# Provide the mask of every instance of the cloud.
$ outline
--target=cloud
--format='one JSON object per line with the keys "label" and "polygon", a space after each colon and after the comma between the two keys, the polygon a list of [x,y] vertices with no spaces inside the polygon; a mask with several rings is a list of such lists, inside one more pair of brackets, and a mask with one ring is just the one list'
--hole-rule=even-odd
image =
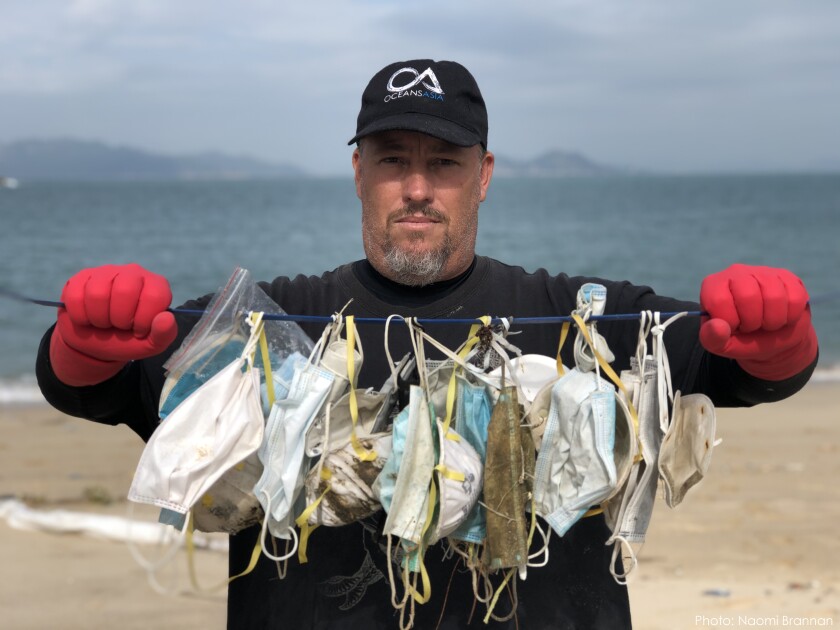
{"label": "cloud", "polygon": [[0,118],[7,122],[0,139],[60,132],[175,151],[216,148],[287,159],[290,151],[315,170],[345,171],[347,155],[338,149],[352,132],[362,87],[376,70],[392,60],[428,57],[462,60],[476,75],[487,100],[491,118],[491,144],[499,151],[525,158],[551,148],[578,148],[604,160],[650,167],[706,168],[724,153],[734,165],[761,160],[769,144],[796,148],[784,159],[811,160],[809,155],[836,155],[840,132],[834,122],[840,99],[840,4],[829,0],[801,3],[749,0],[742,2],[575,1],[506,3],[471,0],[414,2],[324,0],[317,3],[280,3],[263,0],[235,3],[92,0],[5,0],[0,31]]}

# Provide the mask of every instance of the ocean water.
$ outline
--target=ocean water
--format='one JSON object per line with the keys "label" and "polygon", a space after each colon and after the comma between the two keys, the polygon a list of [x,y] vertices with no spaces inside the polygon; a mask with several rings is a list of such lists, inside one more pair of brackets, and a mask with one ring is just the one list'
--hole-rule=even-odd
{"label": "ocean water", "polygon": [[[712,176],[555,179],[496,179],[481,210],[477,252],[532,270],[543,267],[554,273],[586,274],[650,285],[660,294],[695,300],[703,277],[734,262],[788,267],[803,279],[810,291],[815,323],[821,343],[820,378],[838,378],[840,358],[840,175],[790,175],[782,176]],[[27,183],[16,190],[0,190],[0,286],[41,299],[58,300],[65,280],[82,267],[111,263],[137,262],[169,278],[176,304],[219,288],[237,265],[249,269],[255,278],[269,280],[278,275],[315,274],[363,256],[360,232],[360,209],[351,177],[339,179],[296,179],[275,181],[146,183]],[[33,376],[35,355],[42,333],[54,320],[54,309],[0,298],[0,403],[38,399]]]}

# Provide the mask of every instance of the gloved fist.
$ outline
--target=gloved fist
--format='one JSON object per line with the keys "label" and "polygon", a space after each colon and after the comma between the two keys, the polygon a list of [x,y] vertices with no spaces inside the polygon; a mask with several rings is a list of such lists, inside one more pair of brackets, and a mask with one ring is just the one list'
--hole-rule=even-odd
{"label": "gloved fist", "polygon": [[82,270],[68,280],[60,296],[65,308],[59,308],[57,323],[51,339],[50,358],[54,373],[65,384],[73,386],[92,385],[106,380],[117,373],[130,360],[145,358],[160,353],[170,345],[177,335],[177,327],[173,314],[167,311],[172,298],[168,281],[162,276],[149,272],[135,263],[123,266],[111,265]]}
{"label": "gloved fist", "polygon": [[811,323],[808,293],[799,277],[784,269],[736,264],[720,272],[707,276],[701,286],[700,299],[701,307],[710,314],[700,326],[700,340],[705,349],[714,354],[734,359],[747,372],[761,379],[774,381],[786,379],[800,372],[815,360],[818,348],[816,334]]}

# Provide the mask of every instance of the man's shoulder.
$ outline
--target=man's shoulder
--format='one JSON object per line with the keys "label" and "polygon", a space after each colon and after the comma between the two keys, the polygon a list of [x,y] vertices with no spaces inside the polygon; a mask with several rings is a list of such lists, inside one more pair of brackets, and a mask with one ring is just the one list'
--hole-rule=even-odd
{"label": "man's shoulder", "polygon": [[294,276],[278,276],[269,282],[265,281],[259,283],[262,289],[271,296],[290,288],[296,290],[307,290],[320,289],[338,284],[346,277],[348,273],[352,273],[352,268],[358,262],[349,262],[328,271],[324,271],[320,274],[298,274]]}

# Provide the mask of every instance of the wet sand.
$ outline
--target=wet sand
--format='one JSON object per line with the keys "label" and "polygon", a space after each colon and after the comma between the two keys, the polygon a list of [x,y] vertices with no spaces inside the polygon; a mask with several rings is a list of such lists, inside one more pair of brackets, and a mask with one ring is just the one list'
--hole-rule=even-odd
{"label": "wet sand", "polygon": [[[810,619],[840,627],[840,535],[840,384],[813,384],[788,401],[744,410],[718,410],[718,435],[724,441],[715,451],[708,478],[690,491],[682,505],[672,511],[660,500],[629,587],[635,628],[643,630],[712,627],[795,627]],[[225,591],[210,595],[158,594],[123,543],[101,540],[74,533],[61,534],[16,530],[0,519],[0,611],[3,627],[19,629],[160,628],[174,627],[220,629],[225,627]],[[106,427],[65,416],[45,406],[0,406],[0,496],[14,496],[41,510],[59,509],[126,516],[127,504],[124,499],[143,445],[126,427]],[[226,554],[202,549],[196,553],[199,581],[205,586],[219,583],[226,577]],[[189,590],[185,556],[182,552],[161,580],[166,586]],[[149,557],[163,550],[144,545],[143,552]],[[152,523],[154,511],[140,511],[138,515]]]}

